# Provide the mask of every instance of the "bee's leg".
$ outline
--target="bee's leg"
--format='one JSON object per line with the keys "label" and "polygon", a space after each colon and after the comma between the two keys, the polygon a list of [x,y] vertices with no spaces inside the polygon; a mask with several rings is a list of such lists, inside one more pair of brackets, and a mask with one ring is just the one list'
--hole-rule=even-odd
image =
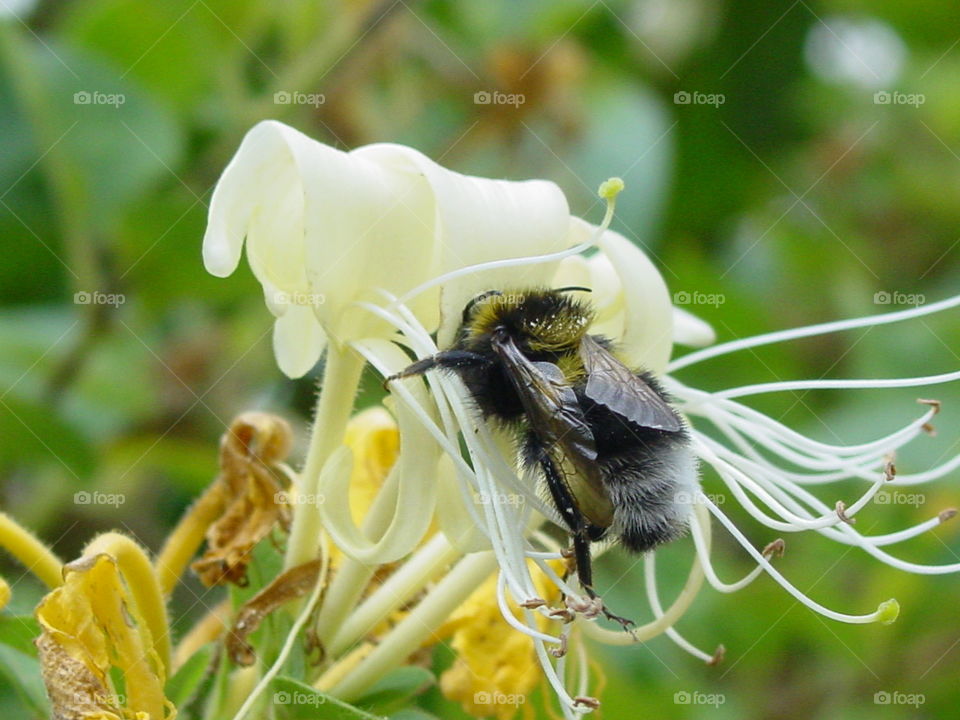
{"label": "bee's leg", "polygon": [[[573,534],[574,552],[579,580],[584,590],[590,598],[598,599],[602,604],[602,600],[593,588],[592,567],[592,559],[590,549],[591,544],[586,526],[582,530]],[[612,613],[603,605],[602,610],[604,617],[621,625],[624,629],[628,629],[635,624],[632,620]]]}
{"label": "bee's leg", "polygon": [[441,352],[413,363],[400,372],[385,378],[383,385],[385,389],[392,381],[406,377],[421,375],[435,368],[455,369],[483,364],[491,361],[484,356],[473,352],[458,350]]}
{"label": "bee's leg", "polygon": [[[574,546],[574,554],[579,582],[589,597],[603,602],[593,587],[591,545],[591,527],[588,521],[579,511],[554,461],[543,447],[538,445],[538,439],[530,438],[528,442],[528,453],[535,450],[554,503],[571,533]],[[633,625],[633,621],[614,614],[603,608],[602,613],[609,619],[619,623],[626,629]],[[536,443],[536,448],[529,447]]]}

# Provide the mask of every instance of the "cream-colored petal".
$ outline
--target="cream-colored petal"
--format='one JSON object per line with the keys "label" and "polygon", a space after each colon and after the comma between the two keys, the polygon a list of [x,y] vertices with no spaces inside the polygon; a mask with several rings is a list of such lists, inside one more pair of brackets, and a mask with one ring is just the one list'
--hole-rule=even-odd
{"label": "cream-colored petal", "polygon": [[[552,182],[535,180],[517,182],[468,176],[445,169],[417,151],[400,145],[380,144],[361,148],[354,152],[393,168],[406,167],[409,171],[420,173],[429,184],[435,209],[438,271],[442,273],[495,260],[541,255],[564,249],[568,244],[569,207],[560,188]],[[438,340],[442,348],[451,342],[465,305],[476,294],[491,288],[526,287],[548,284],[556,268],[556,262],[480,271],[461,276],[443,285],[440,302],[441,322]]]}
{"label": "cream-colored petal", "polygon": [[273,330],[273,348],[278,365],[283,373],[291,378],[300,378],[315,366],[321,355],[326,344],[326,336],[311,307],[304,305],[289,305],[284,314],[276,318]]}
{"label": "cream-colored petal", "polygon": [[[622,331],[612,337],[617,343],[621,355],[631,366],[657,373],[663,372],[671,355],[673,314],[671,300],[662,276],[646,255],[635,245],[618,233],[607,229],[597,241],[597,245],[619,279],[623,301]],[[596,232],[596,227],[576,217],[571,222],[571,244],[584,242]],[[603,272],[599,264],[598,273]]]}
{"label": "cream-colored petal", "polygon": [[[354,524],[349,507],[349,488],[354,465],[365,460],[341,449],[334,454],[323,468],[319,485],[324,498],[319,510],[325,526],[339,548],[354,559],[367,564],[382,564],[396,561],[409,553],[421,542],[433,519],[437,493],[437,467],[440,456],[440,449],[425,427],[408,407],[401,403],[397,408],[400,443],[399,456],[390,470],[362,528]],[[397,345],[385,340],[370,339],[358,342],[369,355],[375,356],[391,371],[397,371],[409,364],[409,359]],[[428,407],[431,397],[422,383],[411,383],[410,389],[419,404]],[[365,532],[372,522],[376,527],[376,537],[368,537]]]}
{"label": "cream-colored petal", "polygon": [[675,306],[673,310],[673,338],[675,343],[693,347],[703,347],[713,344],[716,340],[716,333],[710,324],[686,310]]}
{"label": "cream-colored petal", "polygon": [[[273,314],[284,315],[285,295],[310,295],[324,301],[308,303],[329,334],[339,341],[390,331],[382,323],[352,305],[357,300],[383,300],[375,291],[380,287],[399,295],[434,275],[434,208],[432,191],[421,173],[408,168],[386,167],[357,153],[345,153],[318,142],[281,123],[265,120],[250,130],[215,188],[204,245],[204,258],[207,269],[215,275],[227,275],[236,268],[245,236],[251,268],[263,285],[267,301]],[[436,323],[436,293],[411,304],[414,310]]]}
{"label": "cream-colored petal", "polygon": [[258,241],[263,246],[248,251],[257,277],[271,278],[274,285],[283,287],[291,276],[304,285],[302,254],[303,193],[296,175],[296,168],[284,137],[289,128],[273,121],[264,121],[250,130],[216,184],[211,200],[203,246],[204,264],[209,273],[222,277],[231,274],[237,267],[245,238]]}

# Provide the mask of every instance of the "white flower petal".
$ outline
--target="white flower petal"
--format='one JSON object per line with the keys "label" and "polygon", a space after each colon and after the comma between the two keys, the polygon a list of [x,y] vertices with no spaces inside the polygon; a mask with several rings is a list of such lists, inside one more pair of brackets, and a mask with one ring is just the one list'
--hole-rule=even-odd
{"label": "white flower petal", "polygon": [[675,343],[693,347],[703,347],[713,344],[716,340],[716,333],[710,324],[683,308],[674,306],[673,311],[673,339]]}
{"label": "white flower petal", "polygon": [[292,305],[287,308],[286,312],[275,320],[273,332],[273,348],[277,362],[282,372],[290,378],[299,378],[311,370],[319,359],[326,344],[326,335],[310,307]]}

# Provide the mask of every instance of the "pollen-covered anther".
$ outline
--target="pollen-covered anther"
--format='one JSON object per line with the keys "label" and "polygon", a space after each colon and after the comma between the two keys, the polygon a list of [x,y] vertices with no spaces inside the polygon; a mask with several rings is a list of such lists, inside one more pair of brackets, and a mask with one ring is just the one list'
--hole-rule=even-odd
{"label": "pollen-covered anther", "polygon": [[[719,665],[723,661],[725,657],[726,649],[724,645],[720,644],[716,649],[712,657],[706,664],[711,667]],[[782,543],[782,539],[780,542]]]}
{"label": "pollen-covered anther", "polygon": [[956,508],[947,508],[940,512],[938,516],[940,523],[943,523],[951,519],[956,516],[958,512]]}
{"label": "pollen-covered anther", "polygon": [[781,538],[777,538],[764,547],[762,551],[763,556],[769,559],[773,557],[782,558],[785,551],[785,541]]}
{"label": "pollen-covered anther", "polygon": [[566,656],[568,649],[568,635],[565,633],[559,636],[560,641],[558,646],[549,648],[548,652],[555,658],[560,658]]}
{"label": "pollen-covered anther", "polygon": [[574,699],[574,705],[584,706],[593,710],[599,709],[601,705],[600,701],[596,698],[589,696],[576,696]]}
{"label": "pollen-covered anther", "polygon": [[576,616],[574,612],[566,608],[558,608],[551,610],[547,615],[552,619],[558,620],[564,623],[572,623]]}
{"label": "pollen-covered anther", "polygon": [[575,613],[581,615],[587,619],[594,619],[603,614],[604,608],[602,600],[598,598],[571,596],[567,596],[565,600],[567,607]]}
{"label": "pollen-covered anther", "polygon": [[930,406],[933,410],[934,416],[940,412],[942,405],[941,401],[934,399],[928,399],[918,398],[917,403],[926,405]]}
{"label": "pollen-covered anther", "polygon": [[897,476],[897,467],[895,462],[896,458],[892,452],[884,458],[883,473],[883,479],[887,482],[894,480]]}
{"label": "pollen-covered anther", "polygon": [[852,525],[856,523],[856,519],[849,517],[846,513],[846,504],[842,501],[837,501],[836,506],[836,513],[840,520],[848,524]]}
{"label": "pollen-covered anther", "polygon": [[545,600],[541,598],[537,597],[533,597],[524,601],[519,604],[521,608],[530,609],[537,609],[546,605],[547,604]]}

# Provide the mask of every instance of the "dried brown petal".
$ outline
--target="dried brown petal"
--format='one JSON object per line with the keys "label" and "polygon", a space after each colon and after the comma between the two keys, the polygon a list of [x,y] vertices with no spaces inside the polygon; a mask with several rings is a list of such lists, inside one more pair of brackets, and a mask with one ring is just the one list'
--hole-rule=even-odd
{"label": "dried brown petal", "polygon": [[290,516],[283,487],[272,467],[282,461],[290,450],[292,435],[289,425],[282,418],[264,413],[250,412],[238,416],[221,439],[220,456],[220,475],[217,481],[224,491],[224,508],[220,517],[206,530],[207,548],[203,556],[191,565],[202,581],[209,586],[227,583],[246,585],[246,571],[254,546],[277,526],[289,528]]}
{"label": "dried brown petal", "polygon": [[249,635],[256,631],[265,617],[290,601],[303,597],[311,591],[316,584],[321,567],[321,560],[317,559],[294,567],[279,575],[238,610],[234,625],[226,639],[228,653],[234,663],[244,666],[251,665],[255,660],[255,655],[252,647],[246,640]]}

